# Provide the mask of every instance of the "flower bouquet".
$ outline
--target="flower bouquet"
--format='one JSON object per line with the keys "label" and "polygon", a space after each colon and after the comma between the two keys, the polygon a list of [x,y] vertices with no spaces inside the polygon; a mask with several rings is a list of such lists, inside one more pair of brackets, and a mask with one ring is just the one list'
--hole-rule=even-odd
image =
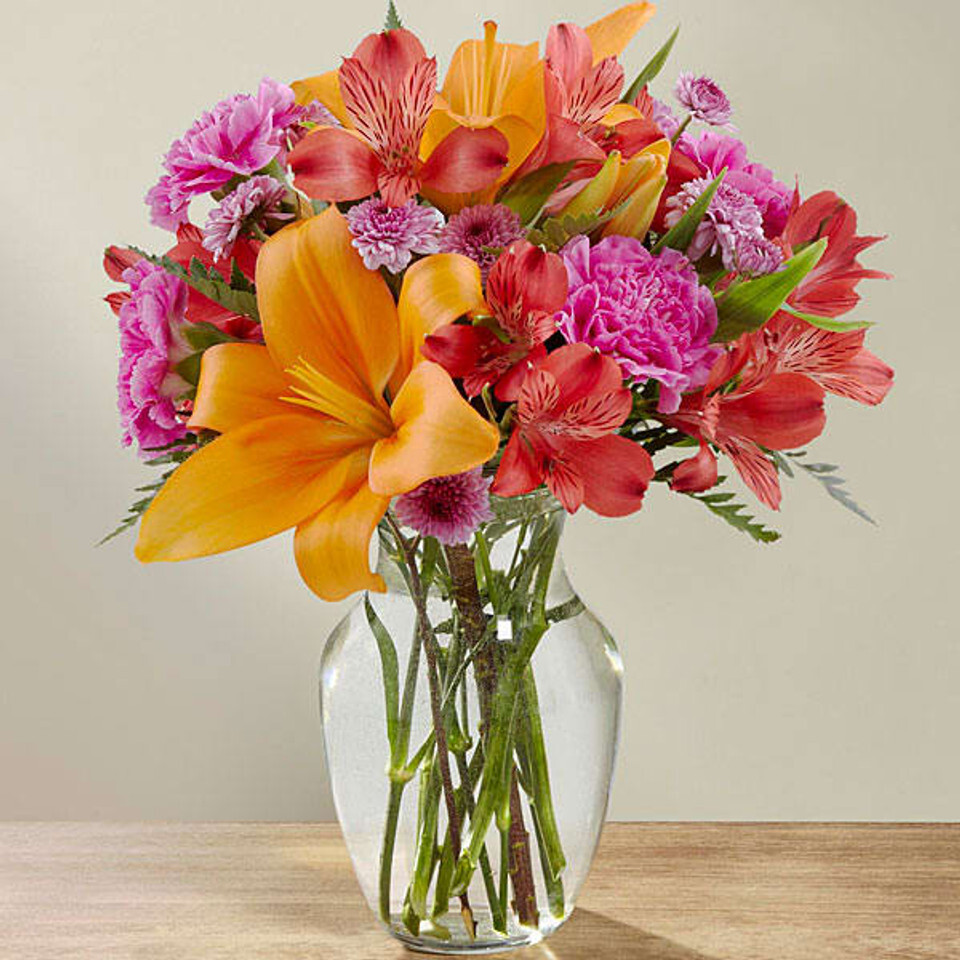
{"label": "flower bouquet", "polygon": [[500,42],[495,23],[457,49],[438,92],[437,64],[390,6],[384,31],[367,36],[338,69],[286,85],[272,80],[219,102],[171,146],[147,199],[153,222],[177,235],[166,254],[110,246],[104,267],[126,289],[108,296],[120,325],[119,401],[124,440],[162,472],[119,527],[139,526],[136,554],[143,561],[177,561],[233,549],[293,528],[296,565],[310,589],[327,601],[363,594],[326,644],[320,678],[326,752],[340,821],[362,888],[389,930],[417,948],[444,952],[499,948],[538,940],[568,918],[590,863],[605,813],[618,733],[622,668],[612,640],[567,581],[558,549],[564,517],[582,507],[609,518],[638,512],[651,483],[663,484],[762,544],[778,538],[724,487],[723,461],[766,507],[779,509],[782,478],[808,473],[835,499],[862,514],[831,465],[811,462],[803,449],[823,431],[825,393],[877,405],[891,388],[893,372],[863,346],[868,322],[847,319],[860,279],[883,276],[857,260],[879,238],[858,236],[854,210],[831,191],[805,198],[752,158],[735,133],[727,95],[708,77],[680,74],[670,106],[649,91],[669,58],[676,31],[628,86],[619,57],[655,9],[641,1],[587,26],[551,26],[544,47]]}

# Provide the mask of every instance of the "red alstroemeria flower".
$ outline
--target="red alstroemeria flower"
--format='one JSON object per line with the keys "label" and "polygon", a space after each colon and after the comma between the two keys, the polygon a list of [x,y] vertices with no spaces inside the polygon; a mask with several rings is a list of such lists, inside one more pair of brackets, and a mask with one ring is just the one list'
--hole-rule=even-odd
{"label": "red alstroemeria flower", "polygon": [[[202,245],[203,233],[196,225],[184,224],[177,231],[177,244],[166,253],[167,257],[189,270],[191,261],[195,258],[209,268],[214,267],[227,281],[231,277],[234,261],[249,281],[254,279],[259,243],[241,237],[235,244],[231,256],[215,263],[213,254]],[[234,313],[190,287],[188,293],[187,320],[193,323],[210,323],[230,336],[252,342],[262,342],[261,326],[248,317]],[[142,255],[128,249],[112,246],[105,251],[104,270],[113,281],[122,282],[122,272],[140,260]],[[129,295],[125,291],[109,294],[106,299],[115,313],[119,314],[120,308]]]}
{"label": "red alstroemeria flower", "polygon": [[426,338],[421,351],[425,357],[444,366],[453,377],[462,378],[467,396],[476,397],[487,386],[495,384],[495,395],[504,402],[516,400],[529,365],[547,356],[543,344],[556,330],[555,315],[565,303],[568,287],[568,277],[562,258],[524,241],[518,241],[502,254],[491,269],[487,282],[487,301],[491,315],[509,340],[505,341],[489,327],[457,324],[448,324]]}
{"label": "red alstroemeria flower", "polygon": [[640,509],[645,492],[655,473],[651,457],[640,445],[616,433],[631,411],[632,393],[624,387],[617,363],[582,344],[572,344],[556,350],[529,371],[521,388],[516,412],[517,424],[505,450],[491,490],[502,497],[528,493],[544,482],[571,514],[583,505],[603,516],[624,516]]}
{"label": "red alstroemeria flower", "polygon": [[[753,358],[751,345],[741,340],[732,351],[718,360],[704,389],[698,393],[685,396],[677,413],[665,419],[666,423],[702,441],[699,454],[677,467],[674,476],[673,489],[686,492],[698,492],[714,486],[717,480],[715,456],[707,444],[713,444],[729,458],[746,484],[764,504],[775,510],[779,509],[781,493],[777,468],[762,448],[770,450],[788,450],[803,446],[819,436],[825,426],[824,390],[811,379],[798,373],[776,371],[770,363],[751,365]],[[724,393],[718,389],[739,373],[742,378],[734,390]]]}
{"label": "red alstroemeria flower", "polygon": [[[634,35],[652,16],[655,8],[650,3],[634,3],[626,6],[585,29],[573,23],[563,23],[552,26],[547,37],[544,76],[547,117],[543,138],[521,168],[520,176],[547,164],[572,162],[593,165],[582,170],[583,178],[592,175],[614,147],[606,144],[615,131],[625,126],[624,135],[629,136],[629,125],[637,122],[638,111],[619,103],[624,81],[624,71],[617,58]],[[623,157],[630,156],[621,149]]]}
{"label": "red alstroemeria flower", "polygon": [[428,157],[420,157],[421,140],[436,97],[436,59],[428,58],[419,40],[409,30],[397,29],[367,36],[339,69],[339,91],[350,128],[322,127],[303,139],[289,155],[297,186],[311,197],[334,202],[356,200],[379,191],[386,204],[399,207],[424,187],[444,194],[485,189],[495,181],[507,163],[508,142],[502,133],[492,128],[482,129],[457,128],[441,140]]}
{"label": "red alstroemeria flower", "polygon": [[864,347],[865,330],[837,332],[823,330],[781,311],[760,330],[748,336],[749,347],[758,363],[780,372],[798,373],[807,376],[828,392],[868,405],[877,405],[884,399],[893,385],[894,370]]}
{"label": "red alstroemeria flower", "polygon": [[823,257],[787,300],[797,310],[820,316],[837,317],[853,309],[860,300],[855,288],[862,279],[890,279],[890,274],[865,268],[856,260],[859,254],[885,238],[872,236],[856,236],[857,216],[855,210],[833,192],[825,191],[811,197],[801,204],[797,194],[782,237],[790,257],[792,249],[827,236],[828,244]]}

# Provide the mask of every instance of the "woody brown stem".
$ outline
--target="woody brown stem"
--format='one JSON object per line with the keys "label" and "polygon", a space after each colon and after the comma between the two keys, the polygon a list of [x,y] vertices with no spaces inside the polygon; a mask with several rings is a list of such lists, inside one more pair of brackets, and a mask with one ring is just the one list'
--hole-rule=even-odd
{"label": "woody brown stem", "polygon": [[[489,727],[493,700],[497,684],[498,665],[495,646],[485,642],[486,618],[477,582],[474,558],[468,547],[462,544],[446,548],[446,555],[454,599],[460,614],[462,628],[469,649],[473,653],[481,716],[480,732],[482,736]],[[511,822],[509,834],[510,862],[510,875],[514,890],[514,908],[521,923],[530,926],[537,926],[539,917],[532,865],[529,834],[525,829],[520,794],[514,768],[511,764],[510,810]]]}
{"label": "woody brown stem", "polygon": [[[449,762],[449,753],[441,699],[438,662],[438,643],[428,618],[424,593],[417,566],[415,549],[404,536],[388,513],[388,519],[399,547],[406,560],[411,591],[417,612],[418,628],[427,662],[427,670],[431,709],[438,764],[448,818],[448,826],[454,861],[459,858],[461,846],[460,820]],[[475,925],[468,895],[465,890],[459,897],[464,924],[471,938],[475,935]]]}
{"label": "woody brown stem", "polygon": [[513,906],[521,925],[537,928],[539,924],[539,914],[536,896],[529,834],[525,827],[520,793],[517,781],[515,766],[511,776],[510,801],[510,817],[509,840],[510,856],[509,871],[513,885],[515,898]]}

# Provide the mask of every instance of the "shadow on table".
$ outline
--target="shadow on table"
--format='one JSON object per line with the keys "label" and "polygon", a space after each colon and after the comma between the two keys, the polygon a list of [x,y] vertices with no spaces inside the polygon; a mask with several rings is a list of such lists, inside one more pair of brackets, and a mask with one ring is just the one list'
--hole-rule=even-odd
{"label": "shadow on table", "polygon": [[607,917],[595,912],[578,908],[564,927],[548,940],[529,951],[529,956],[538,956],[546,960],[619,960],[713,960],[706,955],[676,942],[648,933],[638,928]]}

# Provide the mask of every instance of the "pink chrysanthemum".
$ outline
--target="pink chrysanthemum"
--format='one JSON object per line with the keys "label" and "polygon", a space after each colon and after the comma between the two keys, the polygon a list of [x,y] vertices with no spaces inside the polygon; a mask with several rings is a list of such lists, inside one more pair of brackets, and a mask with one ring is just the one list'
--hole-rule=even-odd
{"label": "pink chrysanthemum", "polygon": [[436,209],[420,205],[413,199],[400,206],[390,207],[380,198],[372,198],[351,208],[347,214],[348,227],[354,238],[352,242],[370,271],[384,267],[392,273],[399,274],[408,266],[414,254],[430,254],[439,252],[440,231],[444,224],[443,215]]}
{"label": "pink chrysanthemum", "polygon": [[738,272],[745,275],[760,276],[776,272],[783,264],[784,257],[782,248],[775,243],[763,237],[745,237],[738,242],[736,254]]}
{"label": "pink chrysanthemum", "polygon": [[490,269],[499,257],[497,251],[526,236],[519,215],[507,206],[499,204],[469,206],[450,218],[441,235],[440,242],[440,251],[462,254],[477,262],[480,267],[482,277],[485,282]]}
{"label": "pink chrysanthemum", "polygon": [[672,139],[677,133],[681,125],[681,120],[674,113],[671,107],[663,101],[650,97],[652,108],[650,118],[657,126],[666,138]]}
{"label": "pink chrysanthemum", "polygon": [[259,226],[270,220],[279,221],[290,219],[292,214],[282,212],[277,207],[287,192],[287,187],[271,177],[259,174],[243,182],[216,207],[211,211],[204,229],[203,246],[214,254],[215,261],[227,257],[240,234],[255,225]]}
{"label": "pink chrysanthemum", "polygon": [[493,519],[489,498],[490,479],[483,477],[481,468],[464,473],[431,479],[396,500],[394,510],[400,522],[426,536],[434,537],[446,546],[465,543],[481,524]]}
{"label": "pink chrysanthemum", "polygon": [[570,280],[567,303],[557,317],[560,329],[567,341],[585,343],[617,361],[625,378],[640,383],[652,378],[660,383],[659,409],[663,414],[677,411],[682,393],[702,386],[721,350],[710,342],[718,324],[716,306],[710,290],[700,284],[695,270],[684,256],[668,247],[658,255],[651,254],[638,239],[611,235],[592,248],[587,237],[579,237],[562,251]]}
{"label": "pink chrysanthemum", "polygon": [[[694,262],[709,254],[719,254],[727,270],[738,271],[738,252],[740,245],[752,241],[765,241],[762,214],[752,198],[724,182],[719,187],[687,251],[688,257]],[[711,181],[702,178],[685,183],[680,191],[667,201],[666,225],[671,227],[679,221],[683,214],[710,187]]]}
{"label": "pink chrysanthemum", "polygon": [[119,309],[120,348],[121,352],[118,382],[118,402],[125,446],[136,442],[143,457],[151,457],[150,451],[182,438],[187,431],[183,421],[178,415],[177,401],[190,387],[175,371],[175,366],[191,352],[178,332],[185,320],[189,291],[185,282],[143,259],[122,272],[122,278],[130,287],[130,296]]}
{"label": "pink chrysanthemum", "polygon": [[295,103],[295,95],[289,86],[264,78],[256,94],[238,94],[221,101],[210,111],[203,114],[183,136],[172,144],[164,159],[166,173],[147,195],[152,223],[172,231],[188,221],[187,210],[192,198],[222,188],[235,176],[248,176],[265,167],[283,151],[283,131],[303,118],[305,110]]}
{"label": "pink chrysanthemum", "polygon": [[729,123],[732,117],[732,109],[729,99],[720,87],[711,78],[704,76],[696,76],[688,71],[680,74],[675,87],[674,94],[678,102],[697,120],[715,126],[723,126]]}

